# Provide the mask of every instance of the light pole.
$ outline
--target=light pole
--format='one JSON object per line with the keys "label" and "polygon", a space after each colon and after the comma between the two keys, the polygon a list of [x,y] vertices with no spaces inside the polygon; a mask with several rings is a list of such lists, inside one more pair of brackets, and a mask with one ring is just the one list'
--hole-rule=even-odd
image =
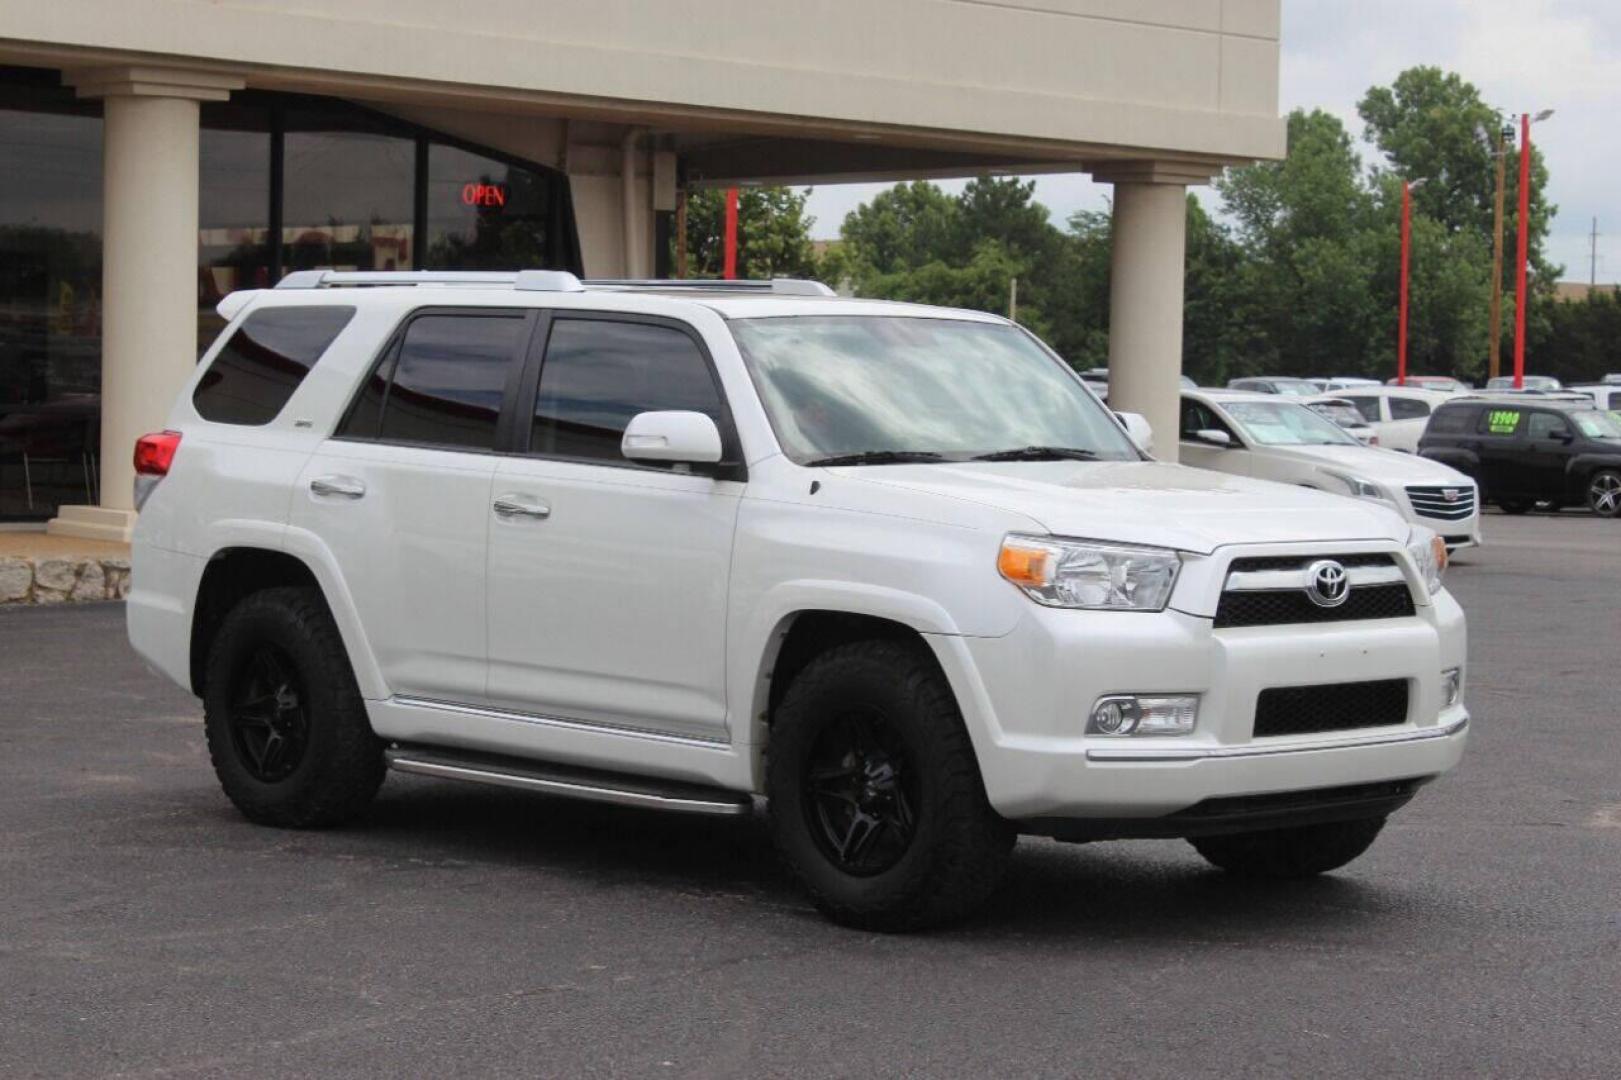
{"label": "light pole", "polygon": [[1506,147],[1514,135],[1512,125],[1504,123],[1498,131],[1494,156],[1496,160],[1496,179],[1493,227],[1493,256],[1489,314],[1489,353],[1488,380],[1500,376],[1502,275],[1503,257],[1503,233],[1506,168]]}
{"label": "light pole", "polygon": [[1397,378],[1397,385],[1406,386],[1409,289],[1409,272],[1411,217],[1411,192],[1426,183],[1427,177],[1411,181],[1403,180],[1400,231],[1400,261]]}
{"label": "light pole", "polygon": [[1529,233],[1529,206],[1532,148],[1530,136],[1531,125],[1553,116],[1553,110],[1545,109],[1535,115],[1521,114],[1520,164],[1519,176],[1516,269],[1516,329],[1514,363],[1514,388],[1523,389]]}

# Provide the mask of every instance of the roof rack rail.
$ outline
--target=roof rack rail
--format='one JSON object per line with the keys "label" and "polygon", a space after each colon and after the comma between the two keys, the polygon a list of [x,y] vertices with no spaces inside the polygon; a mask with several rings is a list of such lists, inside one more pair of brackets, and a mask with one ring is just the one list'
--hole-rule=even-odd
{"label": "roof rack rail", "polygon": [[310,289],[342,287],[423,286],[441,285],[460,286],[505,286],[524,291],[579,292],[585,288],[575,275],[567,271],[545,270],[527,270],[512,272],[445,271],[339,271],[328,269],[292,271],[276,284],[276,289]]}
{"label": "roof rack rail", "polygon": [[805,296],[836,296],[835,291],[824,283],[809,279],[774,278],[770,279],[585,279],[584,286],[611,289],[654,289],[669,290],[769,292],[778,295]]}

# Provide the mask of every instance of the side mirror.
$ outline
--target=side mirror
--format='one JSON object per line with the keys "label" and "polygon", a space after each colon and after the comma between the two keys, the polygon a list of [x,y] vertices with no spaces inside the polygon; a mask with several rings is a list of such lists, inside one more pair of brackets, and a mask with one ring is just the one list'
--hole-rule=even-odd
{"label": "side mirror", "polygon": [[1568,445],[1574,441],[1575,435],[1567,429],[1553,433],[1552,438],[1557,441]]}
{"label": "side mirror", "polygon": [[1152,427],[1141,414],[1130,412],[1115,412],[1130,437],[1145,452],[1152,453],[1154,442]]}
{"label": "side mirror", "polygon": [[722,443],[720,433],[713,419],[702,413],[687,411],[650,411],[637,414],[625,429],[621,445],[622,454],[630,460],[707,464],[719,463],[722,458]]}
{"label": "side mirror", "polygon": [[1193,440],[1218,448],[1225,449],[1231,448],[1234,444],[1232,438],[1227,432],[1217,429],[1200,429],[1193,433]]}

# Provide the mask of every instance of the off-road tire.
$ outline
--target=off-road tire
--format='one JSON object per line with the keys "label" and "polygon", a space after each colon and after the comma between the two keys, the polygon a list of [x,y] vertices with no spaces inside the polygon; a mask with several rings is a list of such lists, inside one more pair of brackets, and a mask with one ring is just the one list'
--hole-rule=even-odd
{"label": "off-road tire", "polygon": [[[208,651],[204,690],[205,731],[211,760],[225,793],[245,817],[259,824],[298,829],[332,826],[354,818],[368,805],[385,777],[382,742],[373,733],[337,627],[317,590],[287,586],[253,593],[241,601],[223,619]],[[233,735],[232,710],[239,683],[255,654],[267,645],[285,657],[301,688],[305,738],[300,758],[287,775],[268,782],[254,775],[255,765]]]}
{"label": "off-road tire", "polygon": [[[810,662],[796,677],[774,713],[767,759],[767,785],[770,832],[781,856],[822,914],[843,925],[876,931],[899,932],[936,928],[963,919],[981,907],[997,888],[1017,836],[1012,826],[989,806],[971,742],[949,685],[925,646],[898,641],[874,640],[835,647]],[[855,876],[839,866],[816,838],[806,773],[820,738],[854,708],[880,714],[917,787],[910,841],[894,865],[872,876]]]}
{"label": "off-road tire", "polygon": [[1595,472],[1588,480],[1588,506],[1598,517],[1609,518],[1621,517],[1621,472],[1613,469],[1602,469]]}
{"label": "off-road tire", "polygon": [[1385,818],[1381,817],[1265,831],[1191,838],[1190,842],[1205,859],[1221,869],[1243,877],[1269,879],[1298,879],[1316,876],[1342,867],[1368,850],[1384,826]]}

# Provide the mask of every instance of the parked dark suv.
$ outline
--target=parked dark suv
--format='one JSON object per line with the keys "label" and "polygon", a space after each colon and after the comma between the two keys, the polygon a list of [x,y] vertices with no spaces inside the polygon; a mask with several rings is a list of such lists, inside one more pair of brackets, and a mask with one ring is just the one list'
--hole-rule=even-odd
{"label": "parked dark suv", "polygon": [[1463,398],[1437,407],[1419,444],[1421,455],[1447,464],[1476,478],[1483,500],[1494,502],[1507,513],[1524,513],[1540,502],[1560,506],[1585,503],[1601,517],[1621,517],[1621,421],[1580,401],[1543,401],[1528,397],[1509,398]]}

